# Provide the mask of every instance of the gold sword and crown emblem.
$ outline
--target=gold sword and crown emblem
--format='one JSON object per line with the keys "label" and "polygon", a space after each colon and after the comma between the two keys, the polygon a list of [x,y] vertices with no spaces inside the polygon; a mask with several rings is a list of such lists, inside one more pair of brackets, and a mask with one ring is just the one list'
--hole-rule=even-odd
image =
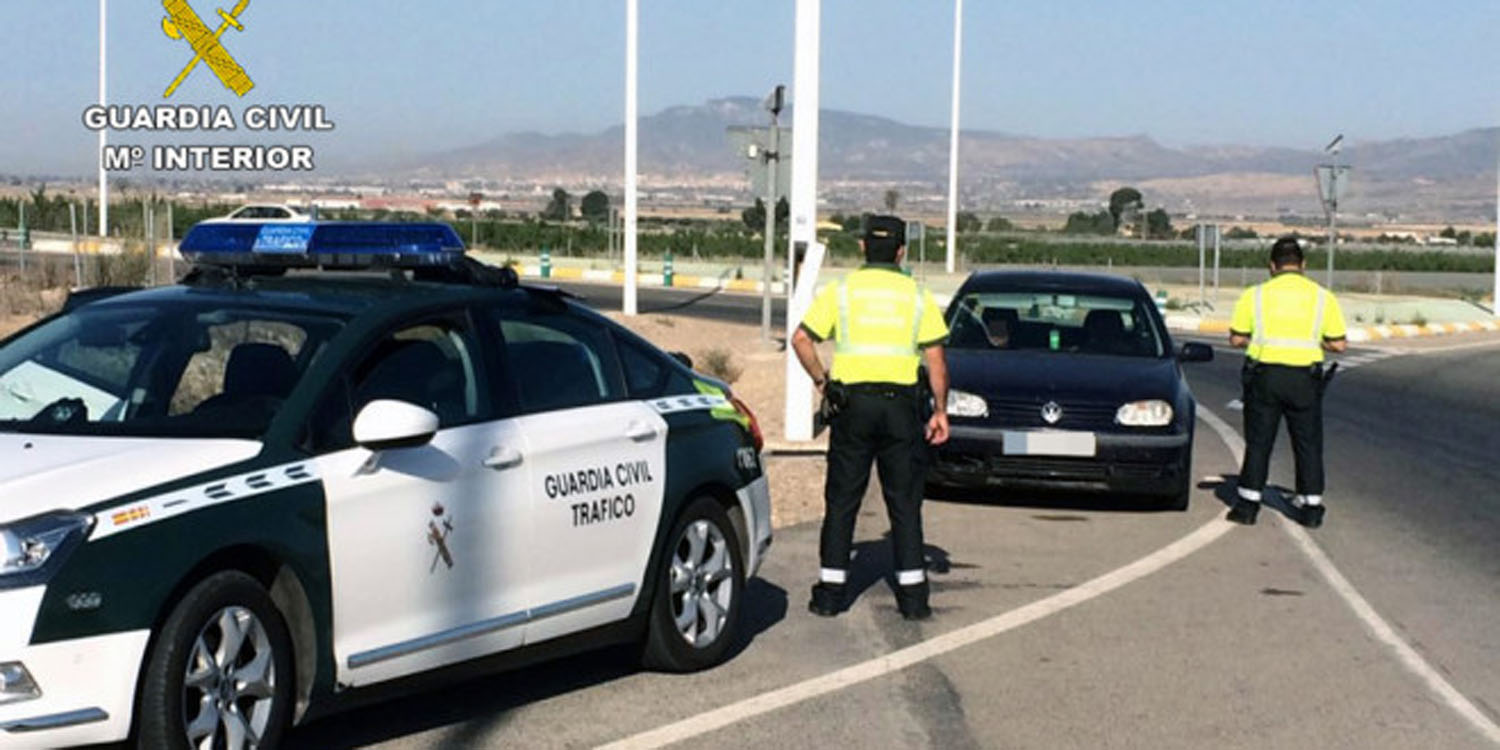
{"label": "gold sword and crown emblem", "polygon": [[178,87],[200,62],[205,63],[225,87],[242,97],[255,86],[244,69],[220,43],[220,37],[231,27],[243,32],[244,27],[238,19],[248,6],[249,0],[238,0],[231,11],[217,9],[222,21],[216,30],[211,30],[185,0],[161,0],[168,14],[161,22],[164,33],[171,39],[185,39],[195,52],[195,56],[166,89],[164,98],[170,97]]}

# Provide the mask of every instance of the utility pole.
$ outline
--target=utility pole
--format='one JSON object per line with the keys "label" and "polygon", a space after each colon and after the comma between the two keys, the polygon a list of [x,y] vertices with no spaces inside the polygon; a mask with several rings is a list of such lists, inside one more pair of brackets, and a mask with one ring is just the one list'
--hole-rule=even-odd
{"label": "utility pole", "polygon": [[[104,157],[107,141],[107,128],[101,128],[98,133],[99,147],[98,159],[99,231],[100,239],[108,236],[108,184],[104,164]],[[100,0],[99,7],[99,103],[101,107],[107,107],[107,0]]]}
{"label": "utility pole", "polygon": [[945,271],[950,274],[955,273],[957,202],[958,181],[957,177],[958,157],[960,101],[960,85],[962,38],[963,0],[955,0],[950,131],[949,178],[946,235],[946,254]]}
{"label": "utility pole", "polygon": [[623,315],[634,317],[637,313],[637,163],[638,149],[637,94],[638,72],[638,0],[626,0],[626,37],[625,134],[624,265]]}
{"label": "utility pole", "polygon": [[1495,254],[1494,285],[1492,291],[1492,313],[1496,318],[1500,318],[1500,163],[1497,163],[1497,219],[1495,235]]}
{"label": "utility pole", "polygon": [[1340,133],[1325,147],[1325,151],[1331,155],[1331,163],[1318,166],[1315,171],[1318,178],[1320,194],[1328,220],[1328,249],[1326,286],[1329,290],[1333,289],[1334,258],[1337,240],[1337,231],[1336,227],[1340,182],[1348,168],[1339,165],[1337,159],[1344,136]]}
{"label": "utility pole", "polygon": [[772,303],[772,291],[771,286],[774,264],[774,252],[778,182],[778,170],[780,158],[780,131],[778,119],[784,105],[785,86],[778,84],[764,102],[771,116],[769,148],[763,155],[768,170],[766,210],[764,236],[764,263],[762,281],[762,321],[761,326],[762,340],[768,343],[771,339]]}
{"label": "utility pole", "polygon": [[[817,178],[819,131],[821,0],[795,0],[794,90],[797,106],[793,114],[793,154],[789,227],[789,263],[788,286],[791,292],[786,315],[785,403],[784,436],[791,441],[807,441],[813,438],[813,391],[811,379],[803,370],[790,343],[796,326],[811,303],[824,251],[816,236],[817,212]],[[802,255],[802,268],[798,270],[798,257]],[[774,213],[774,205],[767,210]]]}

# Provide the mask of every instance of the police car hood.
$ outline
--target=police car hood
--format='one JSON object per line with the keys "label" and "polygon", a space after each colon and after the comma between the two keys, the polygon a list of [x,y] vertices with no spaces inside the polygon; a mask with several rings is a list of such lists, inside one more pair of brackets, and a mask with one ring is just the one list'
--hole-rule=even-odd
{"label": "police car hood", "polygon": [[257,441],[222,439],[169,439],[65,436],[26,434],[0,434],[0,524],[58,509],[76,509],[193,474],[252,458],[260,452],[261,444]]}

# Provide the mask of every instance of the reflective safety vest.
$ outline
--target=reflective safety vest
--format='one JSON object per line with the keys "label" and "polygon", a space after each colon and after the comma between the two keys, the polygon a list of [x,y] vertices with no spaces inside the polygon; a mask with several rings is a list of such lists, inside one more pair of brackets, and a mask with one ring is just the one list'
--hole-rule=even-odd
{"label": "reflective safety vest", "polygon": [[1345,335],[1345,323],[1338,303],[1334,295],[1300,273],[1283,272],[1272,279],[1247,290],[1236,305],[1231,328],[1234,333],[1251,337],[1246,356],[1262,363],[1304,367],[1324,360],[1322,345],[1325,340],[1341,340]]}
{"label": "reflective safety vest", "polygon": [[868,266],[819,291],[801,326],[820,339],[835,337],[835,354],[831,371],[831,378],[847,383],[876,382],[908,385],[915,383],[922,347],[940,343],[947,337],[947,328],[930,294],[893,266]]}

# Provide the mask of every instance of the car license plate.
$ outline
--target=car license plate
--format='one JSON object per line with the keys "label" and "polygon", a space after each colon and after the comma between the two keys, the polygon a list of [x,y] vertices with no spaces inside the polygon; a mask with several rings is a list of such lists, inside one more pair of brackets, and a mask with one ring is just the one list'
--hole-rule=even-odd
{"label": "car license plate", "polygon": [[1088,432],[1058,431],[1004,431],[1003,436],[1003,450],[1005,455],[1092,457],[1096,455],[1096,438],[1094,433]]}

